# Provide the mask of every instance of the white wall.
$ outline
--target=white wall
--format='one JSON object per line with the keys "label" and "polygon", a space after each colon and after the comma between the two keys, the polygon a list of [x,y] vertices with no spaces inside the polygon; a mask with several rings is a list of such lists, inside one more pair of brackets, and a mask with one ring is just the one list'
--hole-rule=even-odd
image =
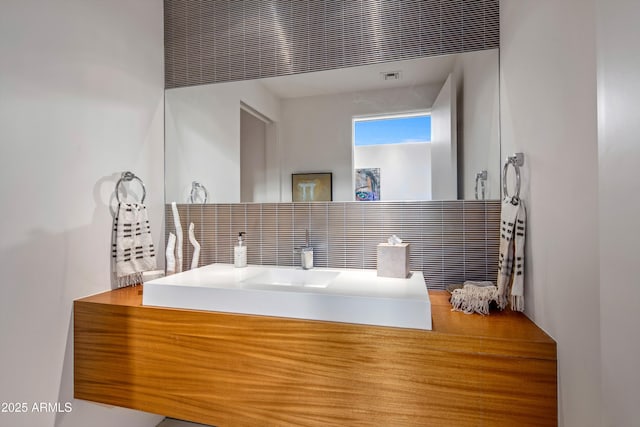
{"label": "white wall", "polygon": [[400,144],[391,144],[354,147],[354,169],[367,168],[380,168],[380,190],[381,200],[431,200],[431,166],[430,149],[431,143],[402,143]]}
{"label": "white wall", "polygon": [[[600,277],[598,239],[598,148],[596,124],[596,86],[595,13],[593,0],[501,0],[501,83],[502,159],[516,151],[525,152],[522,195],[528,210],[526,257],[525,299],[527,314],[557,341],[559,364],[559,425],[564,426],[600,426],[601,404],[600,379]],[[612,283],[611,287],[616,288],[620,283]],[[628,296],[617,294],[622,300]]]}
{"label": "white wall", "polygon": [[467,200],[475,200],[475,175],[483,170],[488,171],[485,192],[485,199],[499,199],[501,195],[500,179],[501,169],[499,115],[499,69],[498,50],[488,51],[470,52],[458,56],[453,74],[456,85],[458,120],[457,134],[458,148],[458,197]]}
{"label": "white wall", "polygon": [[[191,189],[191,183],[195,180],[204,185],[209,193],[209,203],[231,203],[240,201],[240,105],[242,101],[273,121],[278,121],[280,114],[279,99],[266,89],[257,81],[242,81],[230,83],[205,85],[166,90],[165,136],[166,140],[166,201],[186,202]],[[266,157],[269,162],[278,161],[277,156],[270,154]],[[277,169],[277,165],[267,164],[268,169]],[[279,182],[269,182],[270,186],[279,187]],[[274,174],[267,174],[269,178]]]}
{"label": "white wall", "polygon": [[262,120],[243,109],[241,112],[240,127],[240,176],[241,196],[240,200],[243,202],[260,202],[266,200],[266,190],[265,185],[267,181],[266,176],[266,139],[267,135],[266,128],[267,124]]}
{"label": "white wall", "polygon": [[599,157],[600,271],[600,325],[602,368],[603,426],[626,426],[639,425],[638,407],[640,392],[640,335],[637,330],[640,323],[640,278],[637,268],[639,259],[640,223],[640,111],[637,104],[640,97],[640,59],[637,42],[640,38],[640,3],[624,0],[597,0],[597,33]]}
{"label": "white wall", "polygon": [[352,151],[352,117],[357,116],[396,112],[403,112],[430,108],[440,88],[436,85],[397,89],[381,90],[318,96],[282,100],[282,122],[281,137],[282,201],[291,201],[291,174],[305,172],[333,172],[333,199],[337,201],[354,200],[353,187]]}
{"label": "white wall", "polygon": [[434,200],[457,200],[457,182],[458,178],[457,169],[457,127],[456,88],[453,82],[453,78],[450,73],[432,106],[431,113],[431,159],[432,187],[431,192]]}
{"label": "white wall", "polygon": [[163,2],[159,0],[75,0],[69,1],[3,0],[0,8],[0,197],[3,202],[0,247],[0,269],[3,278],[0,288],[0,402],[72,402],[72,413],[63,414],[50,413],[0,414],[0,426],[154,426],[161,417],[73,399],[72,300],[110,289],[110,244],[114,185],[122,171],[131,170],[144,179],[154,244],[162,248],[163,222]]}

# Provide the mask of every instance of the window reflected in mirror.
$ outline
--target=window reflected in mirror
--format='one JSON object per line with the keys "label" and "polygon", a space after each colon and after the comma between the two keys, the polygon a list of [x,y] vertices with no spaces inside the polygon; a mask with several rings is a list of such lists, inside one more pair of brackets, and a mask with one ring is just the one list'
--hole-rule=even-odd
{"label": "window reflected in mirror", "polygon": [[353,158],[355,173],[355,187],[354,192],[356,201],[396,200],[431,200],[431,160],[430,151],[431,131],[431,111],[421,111],[406,113],[353,118]]}

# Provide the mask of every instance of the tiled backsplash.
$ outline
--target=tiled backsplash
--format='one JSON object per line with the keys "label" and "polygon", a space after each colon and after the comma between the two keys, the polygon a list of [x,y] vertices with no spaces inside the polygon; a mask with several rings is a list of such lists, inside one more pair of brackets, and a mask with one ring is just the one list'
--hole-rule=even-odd
{"label": "tiled backsplash", "polygon": [[[194,222],[196,237],[201,246],[200,265],[233,262],[233,247],[236,243],[238,232],[246,232],[248,264],[293,266],[299,264],[299,259],[292,250],[305,244],[305,230],[309,229],[311,245],[314,249],[314,263],[316,267],[376,269],[376,246],[394,233],[411,245],[410,270],[422,270],[429,289],[442,289],[448,285],[470,280],[496,280],[499,239],[500,201],[407,201],[403,202],[346,202],[199,204],[180,204],[178,208],[184,233],[183,252],[183,267],[190,267],[193,249],[187,238],[188,223]],[[171,206],[166,205],[166,231],[175,231]]]}

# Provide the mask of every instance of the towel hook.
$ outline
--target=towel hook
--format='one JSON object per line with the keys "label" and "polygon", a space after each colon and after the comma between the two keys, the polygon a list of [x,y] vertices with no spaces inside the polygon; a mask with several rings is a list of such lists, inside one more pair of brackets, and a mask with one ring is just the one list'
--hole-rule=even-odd
{"label": "towel hook", "polygon": [[[521,184],[520,167],[524,165],[524,153],[515,153],[515,154],[507,158],[505,163],[503,167],[502,182],[504,197],[512,199],[512,203],[517,204],[519,199]],[[514,196],[509,196],[507,185],[507,173],[509,165],[511,165],[514,167],[516,175],[516,185],[515,192]]]}
{"label": "towel hook", "polygon": [[129,171],[122,172],[121,178],[117,181],[116,186],[115,192],[118,203],[120,203],[119,192],[119,186],[124,182],[129,182],[135,179],[139,181],[140,185],[142,186],[143,192],[142,198],[140,203],[144,203],[146,196],[146,188],[142,180],[136,175]]}
{"label": "towel hook", "polygon": [[198,196],[200,192],[204,193],[204,197],[202,202],[203,204],[207,202],[208,196],[208,192],[205,186],[196,181],[192,181],[192,187],[189,200],[190,200],[190,203],[194,203]]}

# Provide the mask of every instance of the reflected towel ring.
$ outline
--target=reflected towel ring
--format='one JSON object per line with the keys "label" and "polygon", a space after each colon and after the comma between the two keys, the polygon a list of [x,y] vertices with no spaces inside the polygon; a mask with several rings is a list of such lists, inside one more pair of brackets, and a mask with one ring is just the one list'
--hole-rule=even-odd
{"label": "reflected towel ring", "polygon": [[[476,174],[475,183],[475,200],[484,200],[485,198],[486,181],[487,181],[488,174],[487,170],[483,170]],[[480,183],[481,197],[479,194],[479,182]]]}
{"label": "reflected towel ring", "polygon": [[192,181],[192,187],[190,195],[190,203],[195,203],[196,199],[200,192],[204,193],[204,197],[202,202],[203,204],[207,203],[208,196],[208,192],[205,186],[196,181]]}
{"label": "reflected towel ring", "polygon": [[[519,200],[519,198],[521,185],[520,166],[523,166],[524,162],[524,153],[517,153],[507,158],[503,168],[502,178],[503,194],[505,198],[511,198],[513,202]],[[511,165],[514,167],[516,176],[516,185],[515,192],[514,196],[510,196],[508,192],[507,183],[507,173],[509,165]]]}
{"label": "reflected towel ring", "polygon": [[142,180],[130,171],[122,172],[121,178],[117,181],[115,190],[117,202],[120,203],[119,193],[119,189],[120,185],[124,182],[129,182],[134,179],[138,180],[143,189],[143,193],[142,198],[140,203],[144,203],[146,196],[146,188]]}

